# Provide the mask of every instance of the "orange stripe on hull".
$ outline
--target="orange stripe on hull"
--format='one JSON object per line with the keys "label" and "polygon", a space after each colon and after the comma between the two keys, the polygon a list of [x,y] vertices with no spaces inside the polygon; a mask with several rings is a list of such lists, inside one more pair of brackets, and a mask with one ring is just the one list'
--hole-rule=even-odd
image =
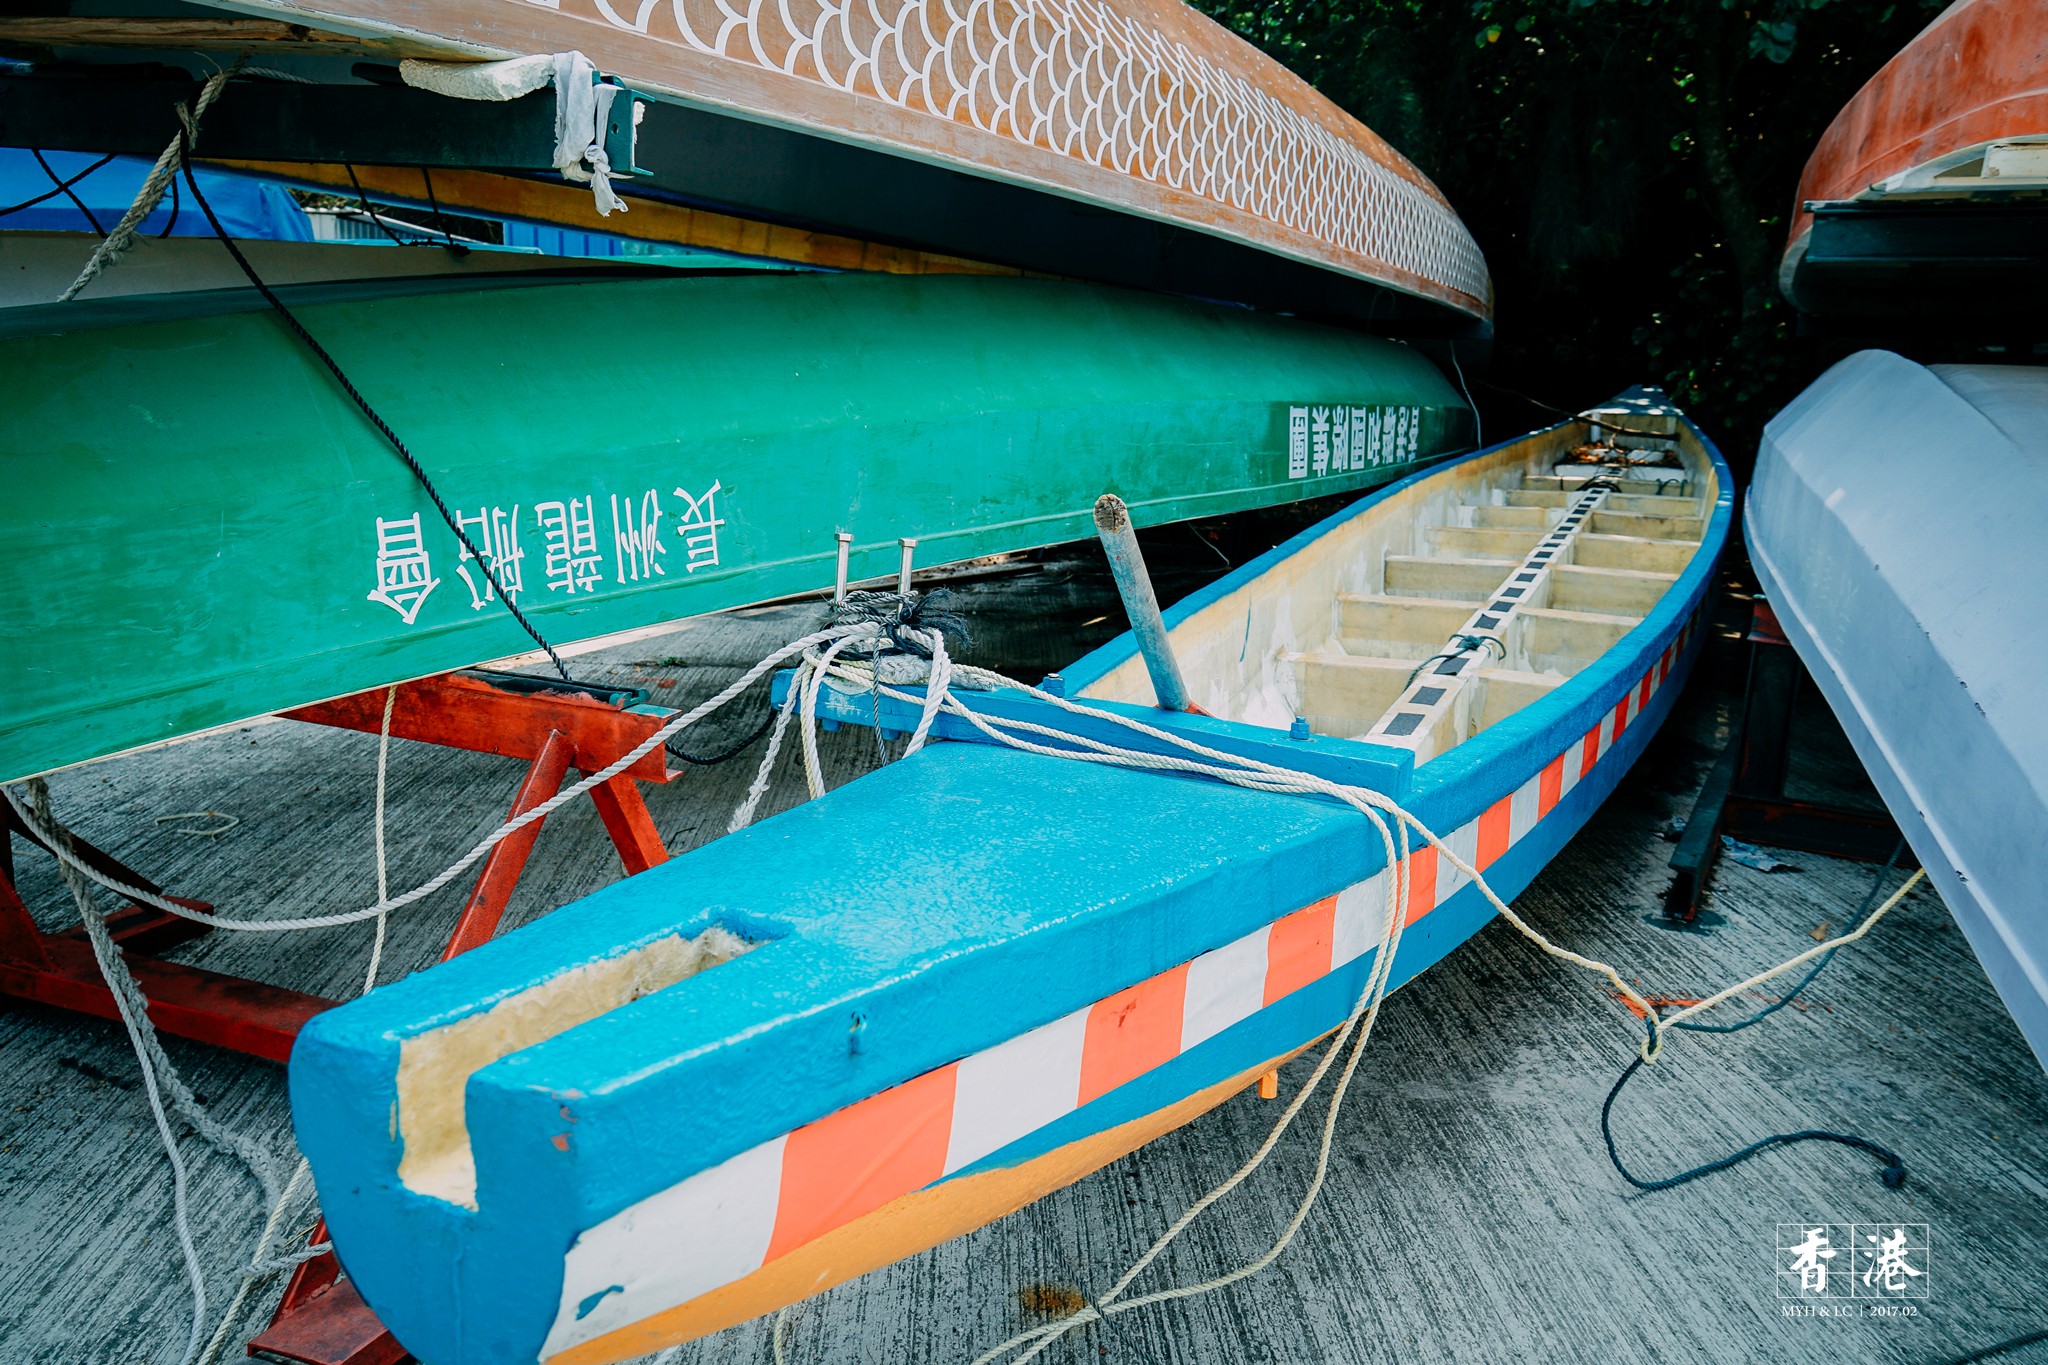
{"label": "orange stripe on hull", "polygon": [[1268,966],[1263,1000],[1268,1005],[1328,975],[1332,961],[1336,897],[1330,897],[1272,923],[1268,939]]}
{"label": "orange stripe on hull", "polygon": [[774,1230],[764,1257],[770,1261],[878,1209],[902,1190],[922,1188],[942,1176],[952,1127],[957,1069],[957,1064],[945,1066],[845,1108],[790,1133],[784,1150],[781,1183]]}
{"label": "orange stripe on hull", "polygon": [[1404,927],[1410,925],[1435,907],[1439,857],[1438,851],[1433,845],[1413,849],[1409,859],[1409,899]]}
{"label": "orange stripe on hull", "polygon": [[1482,814],[1478,824],[1475,866],[1483,872],[1508,851],[1511,841],[1511,831],[1513,792],[1497,801]]}
{"label": "orange stripe on hull", "polygon": [[1539,784],[1538,815],[1539,821],[1548,816],[1561,799],[1564,767],[1566,756],[1561,755],[1546,765],[1542,771]]}
{"label": "orange stripe on hull", "polygon": [[1086,1028],[1078,1101],[1081,1106],[1179,1056],[1186,1001],[1187,968],[1184,964],[1102,1000],[1091,1008]]}
{"label": "orange stripe on hull", "polygon": [[1079,1140],[1020,1165],[958,1178],[902,1197],[793,1250],[732,1284],[549,1357],[546,1365],[597,1365],[647,1354],[745,1322],[975,1230],[1081,1178],[1212,1109],[1307,1048],[1272,1059],[1151,1114]]}

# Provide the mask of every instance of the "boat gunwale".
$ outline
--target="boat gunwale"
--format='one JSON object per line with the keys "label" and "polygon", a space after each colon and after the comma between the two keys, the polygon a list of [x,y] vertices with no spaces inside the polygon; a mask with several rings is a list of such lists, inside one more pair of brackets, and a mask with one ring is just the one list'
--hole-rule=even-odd
{"label": "boat gunwale", "polygon": [[[1651,609],[1616,644],[1542,698],[1501,721],[1413,767],[1407,795],[1411,801],[1448,790],[1480,768],[1494,763],[1518,775],[1515,786],[1542,767],[1550,756],[1531,743],[1538,735],[1582,721],[1587,729],[1607,710],[1602,698],[1620,677],[1640,672],[1640,661],[1655,654],[1681,631],[1703,596],[1726,544],[1734,513],[1734,480],[1723,453],[1690,417],[1678,412],[1676,419],[1697,441],[1718,483],[1700,540],[1688,562]],[[1162,613],[1168,633],[1209,607],[1215,605],[1390,498],[1454,468],[1499,453],[1529,438],[1563,431],[1589,419],[1576,417],[1460,455],[1448,457],[1371,492],[1183,599]],[[1061,674],[1069,696],[1076,697],[1137,654],[1134,636],[1128,631],[1085,655]],[[1341,757],[1380,760],[1409,751],[1367,740],[1318,735],[1315,743]],[[1277,738],[1283,733],[1251,722],[1231,722]]]}

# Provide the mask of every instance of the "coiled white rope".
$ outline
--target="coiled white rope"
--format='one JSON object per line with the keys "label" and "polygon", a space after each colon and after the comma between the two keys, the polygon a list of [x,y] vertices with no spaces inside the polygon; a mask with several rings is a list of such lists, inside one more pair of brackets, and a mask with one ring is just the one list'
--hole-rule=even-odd
{"label": "coiled white rope", "polygon": [[[162,910],[218,928],[266,933],[318,928],[375,919],[377,927],[363,990],[373,989],[379,976],[388,914],[443,887],[514,832],[628,768],[674,734],[728,703],[782,661],[816,647],[879,634],[880,626],[862,623],[814,632],[769,655],[709,701],[670,722],[616,762],[497,829],[444,871],[399,898],[389,895],[384,830],[390,730],[397,688],[388,688],[380,731],[373,824],[378,892],[376,903],[357,911],[284,920],[248,921],[193,910],[92,866],[77,853],[70,834],[50,813],[47,786],[39,779],[0,789],[13,809],[56,858],[59,874],[77,903],[98,963],[138,1058],[156,1126],[173,1173],[174,1225],[194,1304],[182,1365],[216,1360],[255,1285],[269,1275],[327,1251],[325,1242],[280,1259],[271,1254],[288,1213],[310,1173],[303,1156],[281,1189],[271,1157],[249,1139],[222,1126],[204,1112],[163,1049],[142,996],[91,897],[94,884]],[[187,1169],[165,1106],[165,1095],[178,1114],[212,1144],[240,1159],[258,1179],[269,1203],[269,1214],[236,1293],[202,1353],[200,1341],[207,1315],[207,1292],[189,1215]]]}
{"label": "coiled white rope", "polygon": [[[312,1243],[289,1257],[276,1257],[271,1254],[282,1229],[285,1216],[310,1177],[310,1163],[301,1155],[283,1193],[270,1210],[249,1266],[245,1268],[238,1289],[196,1365],[214,1365],[239,1320],[248,1296],[268,1277],[328,1252],[332,1242]],[[395,684],[387,689],[380,727],[373,801],[373,842],[378,901],[388,898],[386,843],[385,832],[389,742],[398,689]],[[360,994],[367,994],[376,987],[380,973],[388,916],[376,916],[372,950]]]}
{"label": "coiled white rope", "polygon": [[[169,1116],[172,1109],[208,1143],[235,1159],[251,1173],[274,1206],[282,1199],[271,1157],[250,1139],[221,1125],[205,1112],[164,1050],[147,1013],[148,1001],[131,975],[94,900],[92,881],[77,870],[75,852],[71,859],[59,858],[58,874],[74,900],[100,972],[137,1057],[154,1125],[172,1170],[174,1231],[194,1304],[182,1361],[189,1365],[199,1354],[208,1309],[205,1279],[189,1217],[189,1173]],[[27,782],[30,807],[38,817],[38,827],[47,830],[55,826],[48,816],[48,786],[39,778]],[[71,853],[69,833],[58,828],[49,847]]]}

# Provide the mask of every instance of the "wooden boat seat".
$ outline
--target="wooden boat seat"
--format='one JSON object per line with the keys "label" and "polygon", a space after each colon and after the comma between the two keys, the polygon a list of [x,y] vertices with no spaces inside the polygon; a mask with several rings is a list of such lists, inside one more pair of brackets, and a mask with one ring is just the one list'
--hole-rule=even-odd
{"label": "wooden boat seat", "polygon": [[1561,495],[1556,502],[1542,505],[1476,505],[1469,508],[1471,526],[1478,527],[1530,529],[1540,532],[1547,531],[1556,521],[1564,508]]}
{"label": "wooden boat seat", "polygon": [[1677,575],[1634,569],[1591,566],[1583,564],[1561,564],[1552,568],[1547,606],[1561,610],[1639,616],[1647,614],[1668,590]]}
{"label": "wooden boat seat", "polygon": [[1700,501],[1692,497],[1645,494],[1613,493],[1602,506],[1601,513],[1638,513],[1680,517],[1691,516],[1700,518],[1700,529],[1692,533],[1695,541],[1703,536],[1705,524]]}
{"label": "wooden boat seat", "polygon": [[1362,736],[1401,695],[1416,667],[1416,660],[1319,652],[1315,653],[1281,653],[1278,661],[1292,673],[1299,709],[1315,733],[1346,738]]}
{"label": "wooden boat seat", "polygon": [[1582,566],[1654,572],[1675,577],[1691,559],[1697,548],[1697,542],[1676,541],[1633,536],[1586,533],[1579,536],[1574,543],[1572,562]]}
{"label": "wooden boat seat", "polygon": [[1476,679],[1478,686],[1471,708],[1476,712],[1474,732],[1482,731],[1541,699],[1566,681],[1566,677],[1554,674],[1496,668],[1480,670]]}
{"label": "wooden boat seat", "polygon": [[1546,528],[1498,528],[1475,526],[1439,525],[1427,528],[1426,537],[1433,548],[1449,555],[1515,562],[1530,553],[1542,538]]}
{"label": "wooden boat seat", "polygon": [[1486,600],[1519,562],[1513,559],[1388,554],[1384,562],[1384,590],[1387,595],[1426,597],[1474,602]]}
{"label": "wooden boat seat", "polygon": [[[1635,513],[1682,517],[1700,515],[1700,503],[1695,497],[1641,492],[1617,492],[1611,494],[1602,507],[1601,513]],[[1571,499],[1561,488],[1523,488],[1501,490],[1505,506],[1511,508],[1563,508]],[[1695,540],[1702,534],[1703,530],[1694,533]]]}
{"label": "wooden boat seat", "polygon": [[1704,533],[1704,519],[1697,515],[1678,515],[1667,513],[1628,511],[1612,511],[1605,507],[1588,517],[1589,529],[1596,534],[1677,540],[1696,546]]}
{"label": "wooden boat seat", "polygon": [[1689,502],[1693,491],[1690,480],[1680,471],[1658,469],[1635,474],[1614,475],[1613,471],[1595,466],[1587,466],[1584,470],[1558,474],[1527,476],[1524,488],[1540,490],[1574,491],[1590,479],[1597,477],[1612,480],[1618,492],[1627,495],[1677,496]]}
{"label": "wooden boat seat", "polygon": [[1337,639],[1342,650],[1348,655],[1421,660],[1438,650],[1444,641],[1470,617],[1472,605],[1469,601],[1362,594],[1343,594],[1338,597]]}
{"label": "wooden boat seat", "polygon": [[1636,616],[1531,607],[1518,613],[1507,658],[1526,662],[1531,673],[1557,675],[1557,681],[1573,675],[1613,648],[1641,619]]}

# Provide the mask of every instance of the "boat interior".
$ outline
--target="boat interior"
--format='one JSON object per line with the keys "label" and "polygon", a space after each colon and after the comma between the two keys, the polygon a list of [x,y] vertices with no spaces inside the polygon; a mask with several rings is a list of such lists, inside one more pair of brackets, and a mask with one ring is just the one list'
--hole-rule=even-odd
{"label": "boat interior", "polygon": [[[1420,765],[1543,698],[1611,649],[1654,608],[1698,552],[1719,488],[1713,461],[1672,407],[1631,397],[1394,489],[1326,528],[1277,563],[1171,625],[1170,638],[1195,704],[1219,718],[1284,729],[1303,718],[1314,734],[1409,748]],[[1134,653],[1080,691],[1081,696],[1151,705],[1155,698],[1142,662]]]}

